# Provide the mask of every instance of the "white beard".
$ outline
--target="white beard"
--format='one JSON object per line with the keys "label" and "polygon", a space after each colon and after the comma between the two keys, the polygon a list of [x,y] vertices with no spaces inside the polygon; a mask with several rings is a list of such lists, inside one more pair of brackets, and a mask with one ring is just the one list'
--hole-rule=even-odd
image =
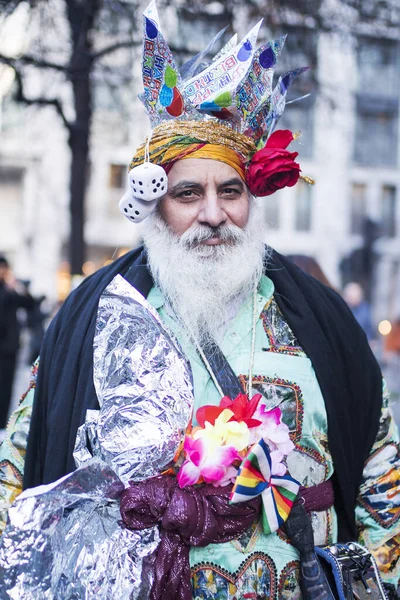
{"label": "white beard", "polygon": [[202,345],[210,334],[218,341],[221,332],[235,315],[243,302],[252,295],[261,278],[266,251],[264,243],[264,227],[262,214],[252,199],[249,220],[244,230],[234,225],[227,225],[218,228],[218,234],[227,243],[211,246],[199,245],[199,242],[211,238],[216,230],[202,224],[192,227],[180,237],[173,233],[156,211],[147,219],[144,235],[144,243],[147,250],[150,270],[156,284],[160,289],[181,326],[179,334],[193,339]]}

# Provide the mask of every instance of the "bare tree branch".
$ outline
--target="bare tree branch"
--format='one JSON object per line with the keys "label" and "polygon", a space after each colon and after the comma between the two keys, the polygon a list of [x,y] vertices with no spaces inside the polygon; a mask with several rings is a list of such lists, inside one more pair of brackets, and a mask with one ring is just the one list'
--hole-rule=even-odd
{"label": "bare tree branch", "polygon": [[69,132],[73,129],[73,125],[66,117],[61,104],[60,100],[56,98],[46,98],[41,96],[34,98],[29,98],[25,95],[23,87],[23,80],[21,75],[17,68],[14,65],[10,64],[9,65],[14,71],[16,84],[15,101],[29,105],[35,105],[46,106],[44,105],[54,106],[54,107],[61,118],[65,127],[66,127]]}
{"label": "bare tree branch", "polygon": [[115,43],[104,48],[95,53],[91,55],[92,61],[97,60],[114,51],[121,48],[126,48],[141,45],[142,42],[137,42],[131,39]]}
{"label": "bare tree branch", "polygon": [[0,62],[6,63],[10,66],[14,67],[14,65],[19,64],[31,65],[35,66],[39,68],[46,68],[55,70],[63,72],[67,72],[67,67],[68,66],[50,62],[42,59],[37,58],[31,55],[24,55],[18,58],[10,57],[0,54]]}

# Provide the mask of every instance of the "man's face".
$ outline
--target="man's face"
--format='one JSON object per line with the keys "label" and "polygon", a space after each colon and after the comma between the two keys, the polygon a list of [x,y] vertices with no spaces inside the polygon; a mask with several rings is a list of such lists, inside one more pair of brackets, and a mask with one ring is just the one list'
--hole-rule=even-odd
{"label": "man's face", "polygon": [[[198,159],[194,158],[177,161],[173,166],[168,176],[168,193],[160,200],[159,212],[165,222],[176,235],[180,236],[191,228],[201,225],[216,228],[222,225],[235,225],[242,229],[246,226],[249,217],[250,203],[247,191],[244,183],[234,169],[225,163],[209,159]],[[201,243],[205,245],[219,245],[225,243],[217,234]]]}

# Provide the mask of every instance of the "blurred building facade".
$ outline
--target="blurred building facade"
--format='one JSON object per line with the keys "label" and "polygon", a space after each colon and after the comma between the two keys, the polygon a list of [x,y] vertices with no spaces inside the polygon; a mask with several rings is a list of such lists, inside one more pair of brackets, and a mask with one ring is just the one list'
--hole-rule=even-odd
{"label": "blurred building facade", "polygon": [[[400,316],[400,190],[399,148],[400,68],[400,8],[396,2],[323,0],[315,2],[209,3],[202,8],[196,3],[195,14],[179,1],[160,11],[166,38],[177,52],[179,60],[203,47],[215,33],[230,21],[241,36],[261,16],[265,16],[261,42],[282,32],[289,34],[278,67],[277,75],[289,68],[308,65],[312,68],[297,81],[289,99],[311,94],[302,100],[289,104],[279,126],[303,133],[292,147],[298,151],[303,173],[316,179],[315,187],[301,183],[262,200],[268,225],[267,242],[282,253],[310,255],[317,259],[334,285],[340,288],[344,279],[357,277],[371,286],[375,321]],[[65,130],[52,108],[40,109],[15,105],[8,94],[3,97],[1,109],[0,183],[0,250],[8,254],[18,275],[32,280],[34,291],[55,297],[56,281],[65,270],[68,223],[68,188],[69,160]],[[85,234],[88,247],[86,271],[90,271],[139,241],[141,231],[120,216],[117,204],[126,186],[126,167],[133,151],[148,130],[147,120],[136,96],[141,89],[139,48],[121,51],[110,59],[107,79],[102,75],[95,79],[95,111],[91,149],[91,167],[88,179]],[[113,72],[123,67],[130,74],[122,90],[113,85]],[[39,88],[50,84],[48,80],[32,82]],[[368,235],[368,223],[374,226],[373,240]]]}

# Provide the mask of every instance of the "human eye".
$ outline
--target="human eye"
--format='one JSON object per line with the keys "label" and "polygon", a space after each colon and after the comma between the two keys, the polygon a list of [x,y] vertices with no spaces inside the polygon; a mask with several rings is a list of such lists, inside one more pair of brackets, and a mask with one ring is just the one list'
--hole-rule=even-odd
{"label": "human eye", "polygon": [[241,190],[238,188],[234,186],[228,186],[222,189],[222,194],[224,197],[231,198],[236,198],[241,195]]}
{"label": "human eye", "polygon": [[187,203],[192,202],[198,199],[199,195],[198,191],[197,191],[193,189],[184,189],[176,195],[176,199],[180,202],[182,202]]}

